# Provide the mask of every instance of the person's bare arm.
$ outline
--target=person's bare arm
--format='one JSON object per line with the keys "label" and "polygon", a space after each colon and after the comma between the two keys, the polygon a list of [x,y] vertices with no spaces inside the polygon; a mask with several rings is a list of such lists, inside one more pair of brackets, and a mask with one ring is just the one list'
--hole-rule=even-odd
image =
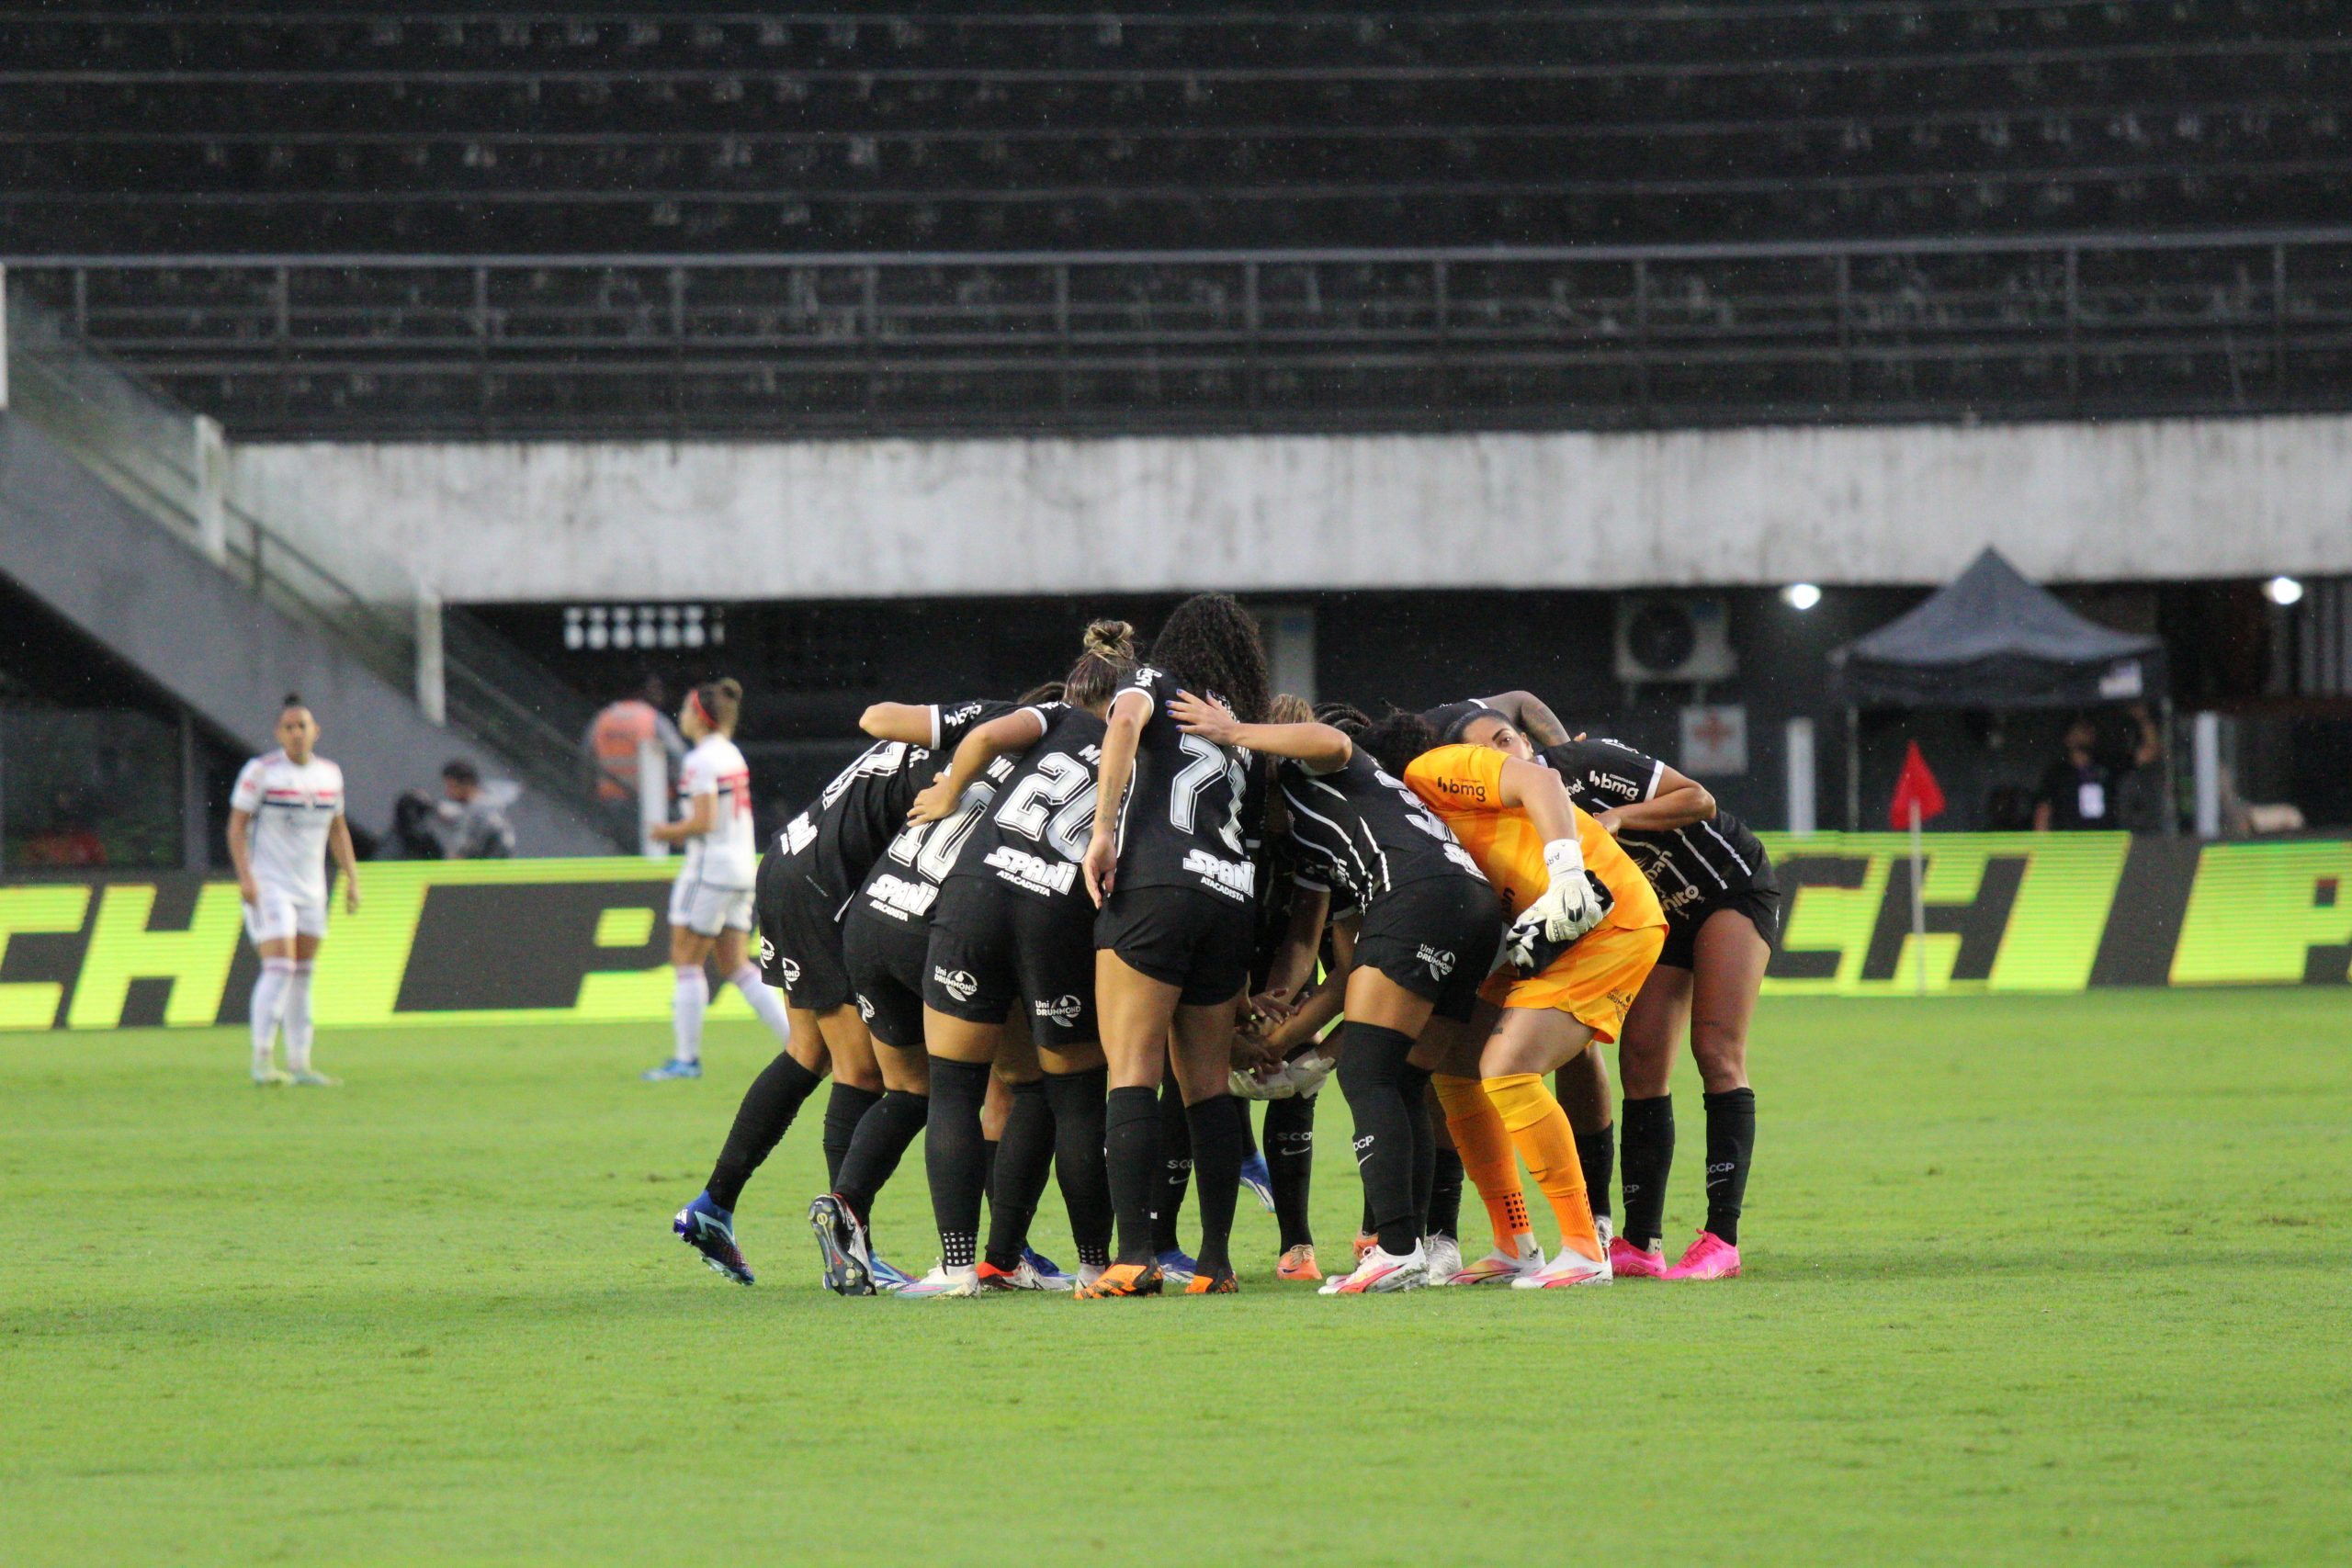
{"label": "person's bare arm", "polygon": [[1186,733],[1196,734],[1215,743],[1298,761],[1312,773],[1326,774],[1345,767],[1352,754],[1352,742],[1336,728],[1317,722],[1289,724],[1247,724],[1238,721],[1227,708],[1188,693],[1180,693],[1170,705],[1170,715]]}
{"label": "person's bare arm", "polygon": [[1563,724],[1548,706],[1530,692],[1515,690],[1487,699],[1487,705],[1503,715],[1538,748],[1566,743],[1570,738]]}
{"label": "person's bare arm", "polygon": [[1648,799],[1614,807],[1597,814],[1595,818],[1612,834],[1623,829],[1668,830],[1713,819],[1718,807],[1710,790],[1676,770],[1661,766],[1657,787]]}
{"label": "person's bare arm", "polygon": [[929,747],[933,739],[933,710],[930,705],[884,702],[873,705],[864,711],[859,721],[861,729],[875,739]]}
{"label": "person's bare arm", "polygon": [[1502,762],[1500,792],[1501,804],[1523,809],[1544,842],[1577,839],[1574,807],[1560,775],[1539,764],[1507,757]]}
{"label": "person's bare arm", "polygon": [[338,811],[333,822],[330,832],[330,849],[343,879],[345,908],[347,914],[356,914],[361,901],[356,852],[345,816]]}
{"label": "person's bare arm", "polygon": [[1035,709],[1023,708],[978,726],[964,738],[951,759],[949,767],[916,796],[908,815],[910,822],[923,823],[940,820],[950,815],[967,786],[999,756],[1025,750],[1043,736],[1046,722]]}
{"label": "person's bare arm", "polygon": [[1304,988],[1312,976],[1329,906],[1329,890],[1294,887],[1287,925],[1269,967],[1268,979],[1261,995],[1287,1002]]}
{"label": "person's bare arm", "polygon": [[1111,891],[1117,860],[1116,822],[1131,778],[1141,730],[1149,716],[1152,699],[1142,691],[1131,689],[1119,694],[1111,707],[1102,749],[1092,833],[1083,863],[1084,877],[1091,896],[1099,907]]}
{"label": "person's bare arm", "polygon": [[648,837],[658,842],[678,843],[707,834],[715,824],[717,809],[716,792],[694,795],[686,817],[678,821],[655,824],[647,829]]}
{"label": "person's bare arm", "polygon": [[250,828],[253,813],[232,808],[229,815],[226,836],[228,848],[243,900],[245,904],[257,904],[258,887],[252,872],[250,848]]}

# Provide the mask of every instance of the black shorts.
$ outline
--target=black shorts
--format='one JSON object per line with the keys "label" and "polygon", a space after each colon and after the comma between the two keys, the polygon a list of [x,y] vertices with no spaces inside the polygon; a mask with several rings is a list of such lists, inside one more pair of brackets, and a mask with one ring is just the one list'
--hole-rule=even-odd
{"label": "black shorts", "polygon": [[929,922],[902,924],[871,913],[863,905],[854,906],[842,927],[843,957],[860,1012],[873,1036],[883,1044],[900,1049],[920,1048],[923,1043],[922,993],[929,939]]}
{"label": "black shorts", "polygon": [[1770,947],[1777,947],[1781,897],[1775,886],[1752,885],[1725,890],[1668,917],[1667,937],[1656,964],[1685,970],[1693,968],[1696,939],[1701,927],[1713,915],[1727,909],[1746,916]]}
{"label": "black shorts", "polygon": [[841,927],[834,917],[840,902],[813,883],[795,858],[772,852],[762,858],[755,880],[754,921],[758,937],[758,962],[764,981],[786,995],[789,1006],[826,1013],[849,1004],[854,994],[843,958]]}
{"label": "black shorts", "polygon": [[1009,888],[989,878],[958,876],[949,878],[933,910],[922,995],[925,1005],[952,1017],[981,1024],[1003,1021],[1017,998],[1027,998],[1032,1039],[1042,1048],[1062,1050],[1091,1043],[1099,1038],[1094,1006],[1093,908],[1087,900],[1046,899]]}
{"label": "black shorts", "polygon": [[1154,979],[1180,987],[1183,1006],[1212,1006],[1236,998],[1246,987],[1255,933],[1255,912],[1249,907],[1190,887],[1155,886],[1116,889],[1100,910],[1094,923],[1093,946],[1111,951],[1130,966]]}
{"label": "black shorts", "polygon": [[1466,1022],[1479,989],[1492,969],[1503,931],[1502,908],[1490,884],[1463,874],[1424,878],[1400,886],[1375,899],[1363,918],[1353,950],[1356,965],[1374,967],[1415,995],[1432,1001],[1436,1017]]}

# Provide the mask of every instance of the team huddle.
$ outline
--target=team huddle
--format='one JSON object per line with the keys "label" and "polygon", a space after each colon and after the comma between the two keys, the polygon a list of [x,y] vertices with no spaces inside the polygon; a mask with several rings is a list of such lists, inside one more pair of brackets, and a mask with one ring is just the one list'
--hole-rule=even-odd
{"label": "team huddle", "polygon": [[[692,1076],[711,956],[786,1043],[745,1094],[705,1190],[674,1216],[673,1230],[725,1277],[753,1281],[733,1226],[742,1189],[827,1076],[826,1189],[808,1208],[828,1287],[842,1294],[957,1295],[1065,1289],[1082,1298],[1235,1292],[1230,1231],[1244,1181],[1276,1211],[1283,1233],[1278,1275],[1342,1294],[1501,1282],[1521,1289],[1734,1275],[1754,1118],[1744,1038],[1776,927],[1777,894],[1762,847],[1696,783],[1616,743],[1574,738],[1528,693],[1383,716],[1272,694],[1257,623],[1229,596],[1199,595],[1178,606],[1141,660],[1125,623],[1096,622],[1066,678],[1017,699],[875,705],[861,722],[874,742],[771,842],[753,871],[732,682],[696,689],[681,720],[695,748],[681,775],[684,817],[664,833],[690,849],[672,909],[680,1054],[650,1076]],[[1353,1268],[1323,1276],[1306,1222],[1315,1100],[1330,1075],[1347,1098],[1365,1201]],[[1673,1264],[1660,1233],[1675,1127],[1667,1081],[1686,1029],[1705,1089],[1707,1223]],[[881,1260],[869,1224],[876,1198],[920,1135],[941,1261],[917,1280]],[[1065,1201],[1078,1260],[1069,1274],[1029,1246],[1029,1226],[1050,1179]],[[1464,1176],[1486,1205],[1493,1248],[1465,1262],[1456,1236]],[[1615,1043],[1623,1085],[1623,1219],[1609,1212],[1619,1121],[1600,1045]],[[1558,1244],[1547,1256],[1521,1193],[1521,1161],[1552,1211]],[[1175,1235],[1188,1187],[1199,1235],[1188,1255]],[[1254,1145],[1250,1101],[1266,1101],[1264,1150]]]}

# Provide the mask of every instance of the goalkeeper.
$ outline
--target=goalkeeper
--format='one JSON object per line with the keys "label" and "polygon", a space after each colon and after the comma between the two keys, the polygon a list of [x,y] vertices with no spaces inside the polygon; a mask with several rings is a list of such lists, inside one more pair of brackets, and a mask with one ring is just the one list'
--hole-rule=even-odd
{"label": "goalkeeper", "polygon": [[[1457,1148],[1496,1224],[1498,1255],[1487,1278],[1509,1274],[1515,1287],[1535,1289],[1608,1281],[1611,1272],[1594,1222],[1569,1122],[1544,1077],[1595,1043],[1613,1043],[1665,941],[1666,918],[1647,879],[1605,829],[1573,803],[1561,778],[1525,752],[1457,744],[1422,750],[1405,769],[1405,783],[1446,823],[1501,896],[1512,919],[1504,942],[1504,961],[1480,989],[1488,1030],[1474,1026],[1475,1066],[1467,1050],[1443,1064],[1433,1081]],[[1512,1157],[1515,1150],[1553,1207],[1562,1233],[1562,1249],[1548,1265],[1539,1265]],[[1400,714],[1382,727],[1422,720]]]}

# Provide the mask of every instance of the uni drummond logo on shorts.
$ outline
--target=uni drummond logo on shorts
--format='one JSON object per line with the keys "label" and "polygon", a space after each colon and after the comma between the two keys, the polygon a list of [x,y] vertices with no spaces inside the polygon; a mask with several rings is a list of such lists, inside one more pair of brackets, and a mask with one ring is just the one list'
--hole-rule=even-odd
{"label": "uni drummond logo on shorts", "polygon": [[950,970],[943,966],[934,966],[933,978],[956,1001],[968,1001],[977,993],[978,982],[976,977],[963,970]]}
{"label": "uni drummond logo on shorts", "polygon": [[1066,1028],[1075,1026],[1082,1011],[1081,1000],[1074,995],[1066,995],[1048,1000],[1039,1000],[1033,1005],[1036,1016]]}
{"label": "uni drummond logo on shorts", "polygon": [[1427,944],[1421,944],[1418,950],[1417,960],[1427,966],[1434,978],[1442,980],[1449,976],[1456,963],[1456,956],[1453,952],[1437,950]]}
{"label": "uni drummond logo on shorts", "polygon": [[871,1022],[875,1015],[875,1007],[865,995],[859,994],[856,998],[858,1010],[862,1020]]}

